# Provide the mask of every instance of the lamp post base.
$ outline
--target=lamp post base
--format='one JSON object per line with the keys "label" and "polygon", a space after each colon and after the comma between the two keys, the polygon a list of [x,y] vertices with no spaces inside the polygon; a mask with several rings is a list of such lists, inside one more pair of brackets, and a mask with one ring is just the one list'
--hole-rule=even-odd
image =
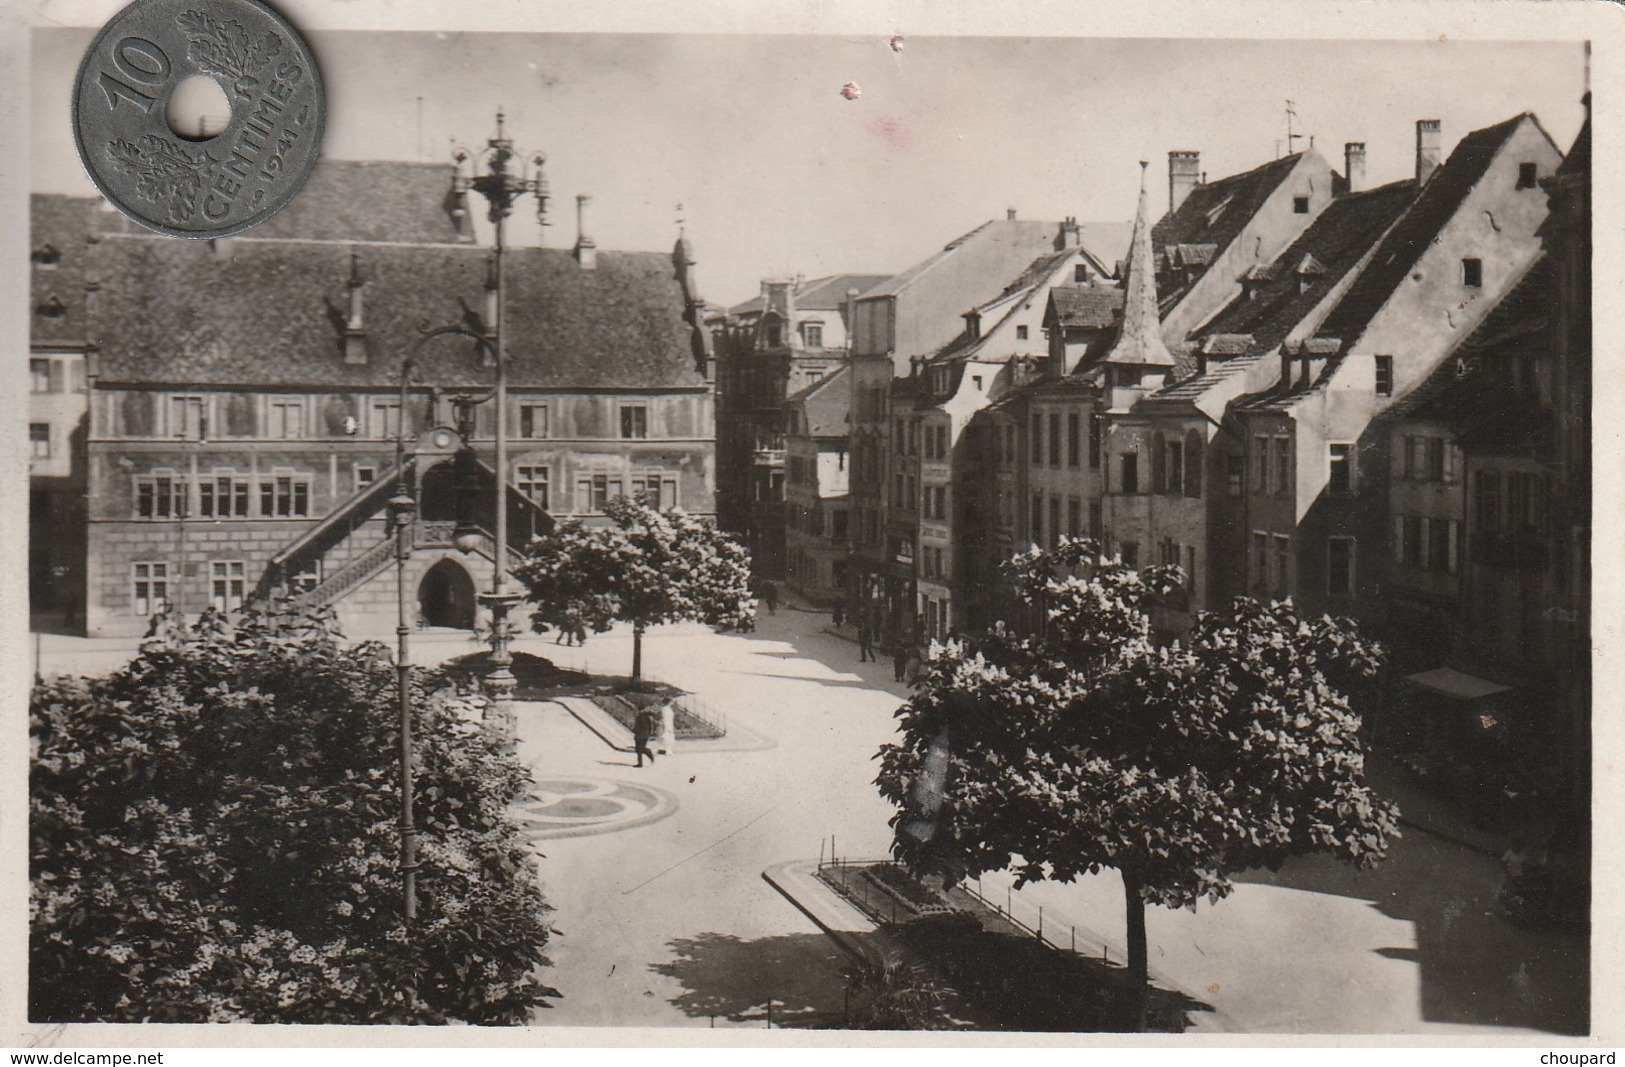
{"label": "lamp post base", "polygon": [[513,704],[517,681],[511,669],[512,655],[509,646],[510,638],[509,613],[523,598],[523,593],[507,589],[499,592],[481,593],[477,599],[491,611],[491,653],[489,659],[491,669],[485,677],[485,685],[490,702],[486,718],[486,726],[500,737],[507,745],[512,746],[516,738],[516,723]]}

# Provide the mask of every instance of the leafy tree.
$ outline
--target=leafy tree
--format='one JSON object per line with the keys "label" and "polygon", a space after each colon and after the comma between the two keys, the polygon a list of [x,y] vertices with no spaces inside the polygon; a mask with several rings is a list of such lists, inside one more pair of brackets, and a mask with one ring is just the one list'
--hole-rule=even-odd
{"label": "leafy tree", "polygon": [[42,1021],[462,1022],[519,1024],[554,991],[539,981],[548,929],[534,859],[507,809],[527,785],[527,772],[479,724],[482,697],[460,692],[435,672],[414,671],[416,822],[421,832],[418,918],[410,930],[403,924],[399,847],[398,709],[392,657],[376,642],[345,648],[322,616],[277,619],[252,609],[238,626],[208,612],[189,630],[160,615],[134,661],[105,679],[55,678],[36,686],[32,696],[30,1018]]}
{"label": "leafy tree", "polygon": [[578,520],[561,521],[553,533],[530,543],[527,560],[514,570],[536,607],[531,620],[536,631],[584,626],[602,634],[617,622],[630,623],[634,632],[633,680],[642,679],[642,638],[649,627],[683,620],[733,627],[747,625],[754,617],[748,551],[708,522],[674,509],[662,512],[642,501],[621,497],[604,506],[613,527],[587,527]]}
{"label": "leafy tree", "polygon": [[1150,608],[1183,582],[1178,568],[1129,569],[1088,541],[1064,541],[1058,549],[1019,555],[1006,566],[1018,596],[1044,620],[1038,635],[986,634],[973,646],[955,643],[936,650],[916,691],[900,711],[902,741],[882,747],[879,791],[896,806],[893,852],[913,868],[957,879],[1014,866],[1019,884],[1045,879],[1064,882],[1111,867],[1123,876],[1135,1017],[1143,1021],[1146,987],[1145,904],[1185,907],[1226,897],[1234,874],[1256,867],[1278,868],[1292,856],[1323,851],[1364,868],[1382,859],[1398,813],[1365,786],[1358,718],[1330,678],[1370,677],[1381,655],[1346,619],[1301,620],[1289,602],[1263,605],[1242,597],[1221,613],[1204,613],[1178,642],[1159,648],[1151,638]]}

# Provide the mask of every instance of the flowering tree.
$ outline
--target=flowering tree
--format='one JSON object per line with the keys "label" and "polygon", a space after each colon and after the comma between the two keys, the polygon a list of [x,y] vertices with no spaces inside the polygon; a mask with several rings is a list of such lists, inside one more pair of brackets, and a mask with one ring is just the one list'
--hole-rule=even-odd
{"label": "flowering tree", "polygon": [[601,634],[617,622],[632,624],[634,636],[632,679],[641,680],[643,635],[649,627],[677,621],[698,621],[721,626],[742,626],[755,616],[749,587],[750,563],[748,551],[708,522],[675,509],[661,512],[640,499],[615,498],[604,506],[613,527],[585,527],[578,519],[561,522],[552,534],[531,542],[527,560],[514,570],[536,607],[531,620],[537,632],[583,625]]}
{"label": "flowering tree", "polygon": [[548,932],[534,858],[507,809],[527,785],[527,773],[478,723],[481,697],[460,693],[437,674],[415,671],[416,822],[421,832],[418,918],[409,930],[402,921],[396,676],[387,649],[376,643],[344,648],[321,617],[273,620],[252,610],[237,627],[211,612],[185,630],[161,616],[131,664],[103,679],[53,679],[36,686],[31,703],[31,919],[29,1013],[34,1020],[126,1022],[417,1022],[522,1023],[554,992],[537,980]]}
{"label": "flowering tree", "polygon": [[1277,868],[1293,855],[1323,851],[1363,867],[1382,859],[1398,813],[1365,786],[1358,718],[1332,680],[1373,676],[1381,654],[1344,619],[1301,620],[1289,602],[1264,606],[1243,597],[1223,612],[1202,614],[1188,633],[1167,648],[1152,642],[1149,609],[1183,580],[1177,568],[1128,569],[1087,541],[1069,541],[1050,553],[1033,550],[1006,565],[1019,597],[1044,619],[1039,635],[986,634],[972,647],[955,643],[935,652],[913,697],[900,709],[902,741],[882,747],[879,791],[897,807],[893,851],[911,867],[957,879],[1014,866],[1019,883],[1048,879],[1064,882],[1111,867],[1121,874],[1125,892],[1130,970],[1142,1019],[1147,973],[1145,904],[1188,907],[1229,894],[1233,874],[1255,867]]}

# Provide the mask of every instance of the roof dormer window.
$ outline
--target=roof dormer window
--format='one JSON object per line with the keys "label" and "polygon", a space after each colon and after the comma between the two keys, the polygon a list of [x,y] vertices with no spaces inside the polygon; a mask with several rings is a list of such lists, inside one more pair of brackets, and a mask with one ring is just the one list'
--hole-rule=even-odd
{"label": "roof dormer window", "polygon": [[47,243],[34,250],[31,257],[33,263],[36,267],[47,270],[56,268],[60,259],[60,252],[53,246]]}
{"label": "roof dormer window", "polygon": [[37,305],[36,310],[41,316],[54,319],[63,317],[67,310],[66,306],[58,297],[53,294],[44,301]]}

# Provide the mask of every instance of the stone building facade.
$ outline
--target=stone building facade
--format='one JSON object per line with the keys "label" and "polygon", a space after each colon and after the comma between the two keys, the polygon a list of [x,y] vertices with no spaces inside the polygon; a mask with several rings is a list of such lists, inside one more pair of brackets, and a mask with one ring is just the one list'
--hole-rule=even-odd
{"label": "stone building facade", "polygon": [[[455,455],[466,437],[479,460],[465,475],[488,486],[475,500],[494,499],[491,351],[472,339],[491,335],[492,256],[471,241],[466,205],[449,196],[451,168],[418,164],[325,162],[290,210],[240,238],[188,243],[126,230],[97,234],[87,260],[88,384],[86,619],[92,635],[137,634],[160,605],[193,615],[207,606],[233,611],[250,595],[280,590],[333,607],[356,633],[393,621],[394,587],[387,548],[387,500],[403,480],[419,499],[415,599],[424,624],[473,626],[473,588],[489,581],[490,544],[465,556],[449,549],[460,510]],[[563,514],[598,522],[608,498],[642,492],[658,504],[714,514],[714,423],[708,338],[702,328],[688,242],[668,254],[523,248],[508,250],[504,266],[510,542],[516,546]],[[355,212],[349,201],[356,187],[371,189],[375,211]],[[467,332],[424,341],[424,330],[446,324]],[[490,530],[491,502],[472,517]],[[398,439],[405,436],[410,457],[397,466]],[[416,357],[403,391],[403,360]]]}

